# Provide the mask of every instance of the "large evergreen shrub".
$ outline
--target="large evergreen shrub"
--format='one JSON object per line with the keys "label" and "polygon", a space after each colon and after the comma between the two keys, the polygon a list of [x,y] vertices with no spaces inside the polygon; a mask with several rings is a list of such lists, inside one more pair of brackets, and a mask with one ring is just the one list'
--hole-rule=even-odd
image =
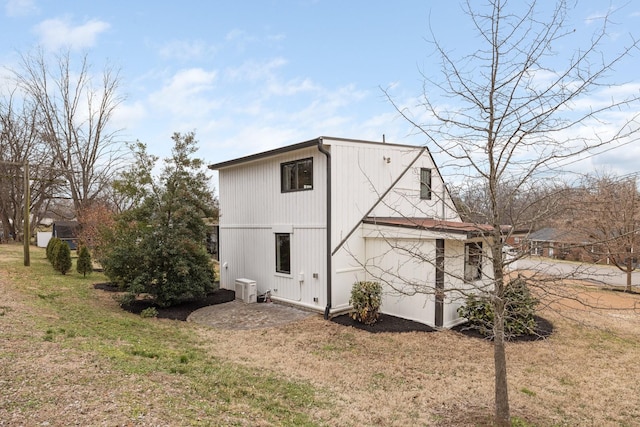
{"label": "large evergreen shrub", "polygon": [[147,154],[145,144],[138,144],[136,153],[137,163],[131,170],[127,171],[116,185],[116,190],[130,199],[134,207],[118,217],[114,228],[103,233],[105,246],[101,248],[99,261],[106,275],[123,290],[134,295],[143,293],[151,295],[160,306],[167,306],[203,297],[214,289],[214,276],[210,257],[205,248],[206,230],[204,218],[212,214],[214,205],[208,177],[202,170],[203,162],[190,156],[197,150],[193,132],[186,135],[174,134],[172,156],[165,160],[165,166],[158,179],[152,176],[156,158]]}
{"label": "large evergreen shrub", "polygon": [[358,322],[369,325],[373,324],[378,320],[380,307],[382,300],[382,288],[379,282],[361,281],[354,284],[351,291],[351,297],[349,302],[353,309],[351,313],[351,317]]}
{"label": "large evergreen shrub", "polygon": [[[517,336],[534,334],[536,325],[535,312],[538,300],[533,297],[523,277],[517,277],[506,285],[504,295],[505,310],[504,319],[505,336],[509,339]],[[465,305],[458,309],[458,314],[469,321],[469,326],[477,330],[483,335],[489,337],[493,335],[494,310],[490,300],[490,295],[469,296]]]}

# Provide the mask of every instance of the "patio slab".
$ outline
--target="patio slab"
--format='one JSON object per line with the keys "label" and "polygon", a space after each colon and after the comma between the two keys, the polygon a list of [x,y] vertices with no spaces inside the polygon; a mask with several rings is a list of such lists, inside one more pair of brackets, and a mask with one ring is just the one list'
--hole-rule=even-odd
{"label": "patio slab", "polygon": [[277,303],[246,303],[239,300],[235,300],[230,302],[204,307],[195,311],[188,316],[187,321],[193,322],[221,329],[238,330],[244,330],[276,327],[304,319],[311,316],[317,316],[319,314]]}

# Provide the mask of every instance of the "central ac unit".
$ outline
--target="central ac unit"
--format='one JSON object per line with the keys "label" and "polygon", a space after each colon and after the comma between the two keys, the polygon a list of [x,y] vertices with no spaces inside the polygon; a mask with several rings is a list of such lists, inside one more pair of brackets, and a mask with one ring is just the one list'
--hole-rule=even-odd
{"label": "central ac unit", "polygon": [[256,281],[249,279],[244,278],[240,278],[235,280],[235,298],[241,300],[246,303],[255,303],[257,300],[257,286]]}

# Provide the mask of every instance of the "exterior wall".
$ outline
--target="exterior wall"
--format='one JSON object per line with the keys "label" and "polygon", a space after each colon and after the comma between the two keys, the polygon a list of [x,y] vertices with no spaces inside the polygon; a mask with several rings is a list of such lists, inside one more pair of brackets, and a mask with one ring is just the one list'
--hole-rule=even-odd
{"label": "exterior wall", "polygon": [[[326,305],[326,247],[325,243],[326,229],[326,157],[314,147],[219,170],[220,200],[220,244],[221,288],[234,289],[235,279],[242,278],[256,280],[259,295],[270,290],[275,297],[321,309]],[[313,157],[313,190],[281,193],[280,172],[280,163]],[[275,234],[280,232],[291,233],[291,275],[275,273]]]}
{"label": "exterior wall", "polygon": [[[256,280],[258,295],[270,290],[274,298],[322,311],[327,306],[326,223],[326,156],[313,146],[223,167],[219,171],[220,203],[220,282],[222,288],[233,289],[235,280],[241,278]],[[421,148],[323,138],[323,144],[331,152],[332,253],[332,313],[349,308],[350,291],[354,282],[368,278],[364,267],[370,263],[371,254],[382,249],[375,244],[370,249],[360,221],[366,216],[393,217],[426,217],[456,221],[460,220],[431,156],[425,150],[418,159]],[[407,299],[387,294],[385,298],[385,312],[433,325],[433,296],[422,295]],[[280,163],[313,157],[313,190],[281,193]],[[275,273],[275,232],[291,233],[291,274]],[[406,263],[402,273],[434,283],[433,272],[425,264],[413,265],[401,255],[386,260],[389,264]],[[420,168],[432,169],[432,200],[420,200]],[[431,252],[436,236],[429,238],[413,230],[410,238]],[[445,322],[454,322],[453,316],[449,307],[445,307]],[[404,172],[396,185],[380,202],[381,197]]]}
{"label": "exterior wall", "polygon": [[[368,226],[365,232],[367,261],[366,268],[366,280],[379,281],[383,286],[383,296],[381,312],[426,324],[435,327],[435,278],[436,235],[413,230]],[[477,280],[472,283],[465,283],[462,276],[465,262],[464,248],[467,241],[463,236],[447,235],[438,238],[449,237],[445,241],[444,281],[443,328],[450,328],[463,321],[457,313],[457,309],[465,304],[466,296],[484,289],[490,285],[490,281]],[[485,248],[482,263],[483,277],[491,277],[491,267],[489,257]]]}
{"label": "exterior wall", "polygon": [[[330,146],[332,167],[332,252],[337,251],[333,257],[332,308],[337,311],[348,307],[351,288],[355,281],[362,280],[365,275],[363,266],[367,263],[364,241],[359,230],[361,220],[366,216],[391,217],[427,217],[457,221],[461,220],[455,209],[439,173],[429,153],[425,150],[420,157],[416,159],[422,148],[385,144],[344,141],[325,138],[323,143]],[[420,168],[428,168],[432,170],[432,200],[420,200]],[[403,176],[380,202],[381,197],[404,172]],[[356,227],[357,231],[350,235]]]}

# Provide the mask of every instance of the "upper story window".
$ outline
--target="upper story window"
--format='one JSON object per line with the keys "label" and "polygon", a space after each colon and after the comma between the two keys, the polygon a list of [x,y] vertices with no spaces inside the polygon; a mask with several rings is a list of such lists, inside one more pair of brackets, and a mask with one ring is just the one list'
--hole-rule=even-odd
{"label": "upper story window", "polygon": [[281,192],[288,192],[305,190],[309,190],[313,189],[313,158],[308,158],[280,164],[281,166]]}
{"label": "upper story window", "polygon": [[431,188],[432,170],[427,168],[420,168],[420,199],[427,200],[431,200]]}

